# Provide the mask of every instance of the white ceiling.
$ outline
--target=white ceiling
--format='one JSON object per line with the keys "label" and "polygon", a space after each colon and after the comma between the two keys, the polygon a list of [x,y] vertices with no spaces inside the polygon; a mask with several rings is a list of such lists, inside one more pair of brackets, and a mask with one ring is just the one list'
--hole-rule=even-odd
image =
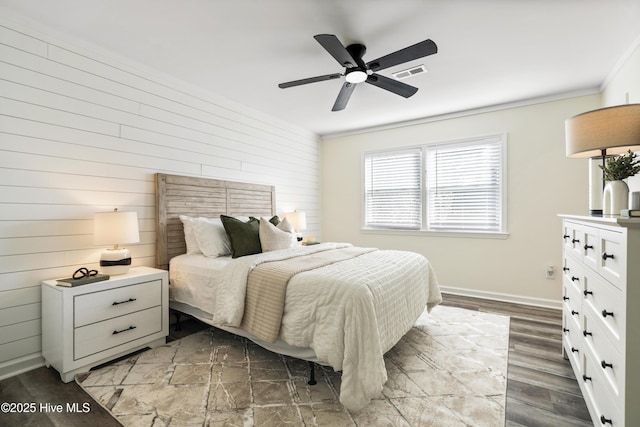
{"label": "white ceiling", "polygon": [[[324,135],[529,99],[597,89],[637,39],[640,32],[640,0],[168,0],[0,0],[0,13],[19,23],[34,26],[86,48],[110,52],[221,96]],[[335,34],[345,45],[359,41],[367,46],[365,62],[429,38],[438,44],[439,52],[431,56],[381,71],[385,76],[413,65],[425,64],[429,72],[404,81],[420,89],[413,97],[406,99],[368,84],[359,84],[344,112],[330,112],[344,79],[322,82],[280,90],[277,83],[344,71],[337,62],[313,39],[313,34]]]}

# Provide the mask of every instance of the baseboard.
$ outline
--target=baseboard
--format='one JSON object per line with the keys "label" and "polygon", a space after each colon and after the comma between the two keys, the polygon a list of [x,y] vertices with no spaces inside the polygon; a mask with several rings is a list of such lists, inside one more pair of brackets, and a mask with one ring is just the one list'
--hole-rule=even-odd
{"label": "baseboard", "polygon": [[439,286],[442,292],[456,295],[472,297],[504,302],[540,307],[562,310],[562,303],[558,300],[553,300],[531,297],[525,297],[517,295],[475,290],[445,286]]}
{"label": "baseboard", "polygon": [[33,370],[40,367],[44,366],[44,360],[41,354],[37,352],[37,354],[28,355],[17,359],[13,359],[7,362],[0,364],[0,380],[12,377],[19,374]]}

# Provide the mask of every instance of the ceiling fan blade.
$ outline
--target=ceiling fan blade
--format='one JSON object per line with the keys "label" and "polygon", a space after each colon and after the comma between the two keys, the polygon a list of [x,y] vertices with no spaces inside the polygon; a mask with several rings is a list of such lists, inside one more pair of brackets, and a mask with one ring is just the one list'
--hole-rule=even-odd
{"label": "ceiling fan blade", "polygon": [[367,78],[366,82],[373,85],[394,93],[403,97],[408,98],[415,94],[418,90],[418,88],[406,84],[378,74],[372,74]]}
{"label": "ceiling fan blade", "polygon": [[351,55],[335,35],[325,34],[320,34],[313,37],[323,46],[323,48],[328,52],[344,67],[349,68],[356,66],[357,62]]}
{"label": "ceiling fan blade", "polygon": [[357,85],[353,83],[345,82],[340,92],[339,93],[337,98],[331,111],[338,111],[343,110],[346,106],[356,86]]}
{"label": "ceiling fan blade", "polygon": [[297,80],[278,84],[278,87],[283,88],[287,88],[306,84],[323,81],[334,79],[342,77],[342,74],[338,73],[326,75]]}
{"label": "ceiling fan blade", "polygon": [[366,64],[368,68],[375,72],[384,69],[430,55],[437,53],[438,49],[436,44],[432,40],[428,39],[421,42],[371,61]]}

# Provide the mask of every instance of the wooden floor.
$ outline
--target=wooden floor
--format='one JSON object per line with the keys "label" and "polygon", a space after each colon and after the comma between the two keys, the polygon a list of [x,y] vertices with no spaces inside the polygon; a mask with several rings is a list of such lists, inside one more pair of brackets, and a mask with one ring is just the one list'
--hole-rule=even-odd
{"label": "wooden floor", "polygon": [[[507,315],[511,317],[507,390],[506,427],[569,426],[593,426],[568,360],[561,358],[561,311],[444,294],[444,304],[474,310]],[[69,427],[90,425],[103,427],[120,426],[117,422],[101,407],[82,391],[75,381],[64,385],[56,371],[44,367],[0,381],[0,402],[19,403],[36,402],[37,410],[33,413],[0,413],[0,426],[60,426]],[[182,322],[183,330],[179,332],[171,331],[170,339],[177,339],[206,327],[196,321]],[[46,411],[42,404],[63,405],[62,413]],[[81,410],[89,408],[88,413],[67,411],[67,403]]]}

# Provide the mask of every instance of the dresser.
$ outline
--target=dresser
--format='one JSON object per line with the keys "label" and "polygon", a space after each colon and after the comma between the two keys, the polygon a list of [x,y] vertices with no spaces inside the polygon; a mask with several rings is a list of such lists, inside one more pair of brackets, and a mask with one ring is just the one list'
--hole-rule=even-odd
{"label": "dresser", "polygon": [[640,426],[640,218],[600,217],[561,215],[563,222],[563,353],[571,363],[594,424],[600,426]]}
{"label": "dresser", "polygon": [[168,271],[145,267],[131,268],[127,274],[112,276],[109,280],[73,287],[58,286],[56,279],[42,282],[42,353],[47,367],[53,366],[59,373],[64,382],[72,381],[76,373],[87,371],[92,367],[146,347],[153,347],[164,344],[168,333]]}

